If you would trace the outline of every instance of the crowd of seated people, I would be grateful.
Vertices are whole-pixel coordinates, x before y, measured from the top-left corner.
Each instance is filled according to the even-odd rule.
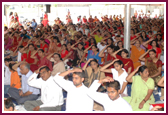
[[[44,24],[46,25],[40,24],[35,27],[30,27],[25,29],[22,25],[15,26],[15,28],[11,27],[4,27],[4,50],[5,55],[4,62],[4,66],[5,70],[4,75],[4,94],[6,94],[20,104],[24,105],[25,110],[30,111],[61,111],[64,103],[63,91],[67,91],[66,107],[66,111],[77,112],[103,111],[116,112],[121,112],[120,109],[126,112],[137,111],[152,111],[162,110],[165,106],[154,105],[157,104],[153,95],[153,91],[161,87],[162,94],[161,95],[163,101],[164,99],[164,94],[163,90],[164,84],[164,37],[164,19],[156,18],[136,18],[135,16],[131,18],[130,35],[130,45],[130,49],[124,49],[124,20],[119,16],[110,16],[109,19],[107,15],[100,20],[91,16],[87,19],[85,18],[78,17],[78,24],[73,24],[71,20],[64,24],[59,18],[56,20],[54,25]],[[15,110],[10,99],[5,99],[4,102],[5,107],[4,110]],[[132,82],[131,95],[128,95],[128,90],[127,85]],[[72,80],[68,79],[72,76]],[[164,101],[159,102],[164,104]]]

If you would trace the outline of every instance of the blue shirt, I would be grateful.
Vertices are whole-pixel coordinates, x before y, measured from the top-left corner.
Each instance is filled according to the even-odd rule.
[[[22,89],[23,93],[26,93],[28,91],[32,92],[32,94],[37,95],[41,92],[40,91],[38,88],[36,88],[29,86],[27,82],[29,77],[34,73],[30,70],[29,71],[26,75],[21,74],[22,78]]]
[[[32,26],[35,31],[36,26],[37,28],[37,23],[36,22],[32,22]]]
[[[99,64],[101,64],[101,57],[97,56],[99,55],[99,51],[96,56],[91,49],[90,51],[89,49],[88,53],[87,60],[91,58],[97,59]]]

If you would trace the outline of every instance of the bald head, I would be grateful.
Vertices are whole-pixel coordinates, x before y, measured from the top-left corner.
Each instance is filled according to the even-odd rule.
[[[26,75],[29,71],[30,69],[30,65],[28,63],[24,63],[20,65],[20,70],[21,74]]]

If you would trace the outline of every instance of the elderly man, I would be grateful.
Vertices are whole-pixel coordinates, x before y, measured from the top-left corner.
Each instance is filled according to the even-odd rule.
[[[30,65],[27,63],[20,62],[16,64],[14,68],[16,70],[20,64],[20,74],[18,74],[22,76],[22,91],[21,89],[11,88],[13,87],[9,88],[8,93],[12,98],[16,99],[16,100],[18,104],[22,104],[26,101],[35,100],[38,98],[39,91],[40,93],[39,89],[29,86],[27,83],[28,78],[34,73],[30,70]]]

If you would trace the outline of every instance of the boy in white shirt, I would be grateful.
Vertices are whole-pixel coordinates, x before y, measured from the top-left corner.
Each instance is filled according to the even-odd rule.
[[[76,69],[66,71],[66,72],[61,73],[57,73],[57,74],[54,78],[55,82],[61,87],[65,90],[67,91],[67,96],[66,107],[66,111],[75,112],[91,112],[93,109],[93,100],[87,95],[88,89],[83,83],[85,75],[85,72],[78,68],[74,68]],[[73,73],[73,82],[65,80],[64,77],[69,74],[72,73]]]
[[[5,61],[4,67],[5,71],[4,78],[4,94],[7,94],[8,90],[10,87],[10,81],[11,73],[9,67],[9,63],[13,60],[11,58],[7,57],[6,59],[5,57],[4,63]]]
[[[90,87],[88,93],[89,96],[97,102],[101,104],[102,105],[103,105],[105,111],[112,112],[118,112],[116,113],[123,112],[131,112],[132,110],[132,109],[129,103],[124,100],[119,94],[120,90],[120,86],[119,82],[114,80],[110,77],[107,77],[101,80],[95,80],[91,86]],[[107,94],[105,93],[101,93],[95,91],[99,88],[100,85],[104,83],[105,82],[110,82],[108,83],[107,84]]]

